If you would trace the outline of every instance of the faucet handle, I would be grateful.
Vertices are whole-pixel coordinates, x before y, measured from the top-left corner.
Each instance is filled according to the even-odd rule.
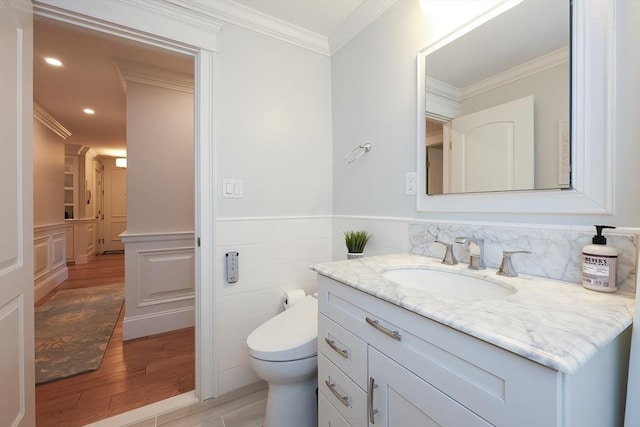
[[[513,265],[511,259],[511,255],[521,253],[530,254],[532,251],[524,250],[519,250],[517,251],[503,251],[503,255],[501,264],[499,269],[496,274],[503,276],[510,277],[517,277],[518,273],[515,269]]]
[[[458,262],[453,252],[453,244],[444,242],[439,240],[435,240],[436,243],[439,243],[445,246],[446,250],[445,249],[445,254],[442,261],[443,264],[452,265],[454,265],[458,263]]]

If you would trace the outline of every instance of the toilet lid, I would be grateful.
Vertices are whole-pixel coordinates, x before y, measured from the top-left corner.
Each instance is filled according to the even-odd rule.
[[[250,355],[255,358],[268,361],[286,361],[302,359],[313,356],[317,353],[317,299],[307,295],[303,300],[269,320],[254,330],[247,339],[247,343]]]

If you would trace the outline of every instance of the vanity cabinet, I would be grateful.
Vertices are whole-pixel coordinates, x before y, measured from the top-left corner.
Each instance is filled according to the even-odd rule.
[[[629,338],[628,330],[596,355],[575,374],[565,374],[537,363],[324,276],[318,275],[319,316],[318,347],[319,426],[384,426],[389,427],[420,426],[469,427],[478,426],[561,427],[614,426],[622,424],[625,374],[624,361]]]

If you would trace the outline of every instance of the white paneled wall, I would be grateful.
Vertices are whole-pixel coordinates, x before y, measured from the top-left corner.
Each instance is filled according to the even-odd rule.
[[[54,289],[68,277],[68,270],[66,264],[66,257],[65,253],[66,247],[66,226],[64,222],[60,224],[34,227],[34,300],[37,301],[49,292]]]
[[[125,273],[126,291],[125,302],[126,314],[123,323],[123,339],[128,340],[192,326],[195,322],[194,311],[195,289],[194,239],[193,232],[170,233],[139,234],[125,233],[121,237],[125,245]]]
[[[246,338],[255,328],[283,310],[283,296],[285,291],[300,288],[311,294],[316,291],[316,274],[307,267],[312,264],[331,260],[331,239],[332,221],[330,217],[275,217],[271,218],[250,218],[218,219],[216,231],[217,241],[216,249],[217,277],[215,320],[216,328],[216,345],[218,361],[218,386],[220,394],[260,380],[250,367],[246,343]],[[232,284],[227,283],[225,276],[225,252],[239,251],[239,280]]]

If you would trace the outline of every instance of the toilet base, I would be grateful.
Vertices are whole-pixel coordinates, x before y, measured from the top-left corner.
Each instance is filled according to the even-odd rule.
[[[263,427],[317,427],[317,378],[315,375],[302,383],[290,384],[279,384],[275,383],[269,384],[266,412]]]

